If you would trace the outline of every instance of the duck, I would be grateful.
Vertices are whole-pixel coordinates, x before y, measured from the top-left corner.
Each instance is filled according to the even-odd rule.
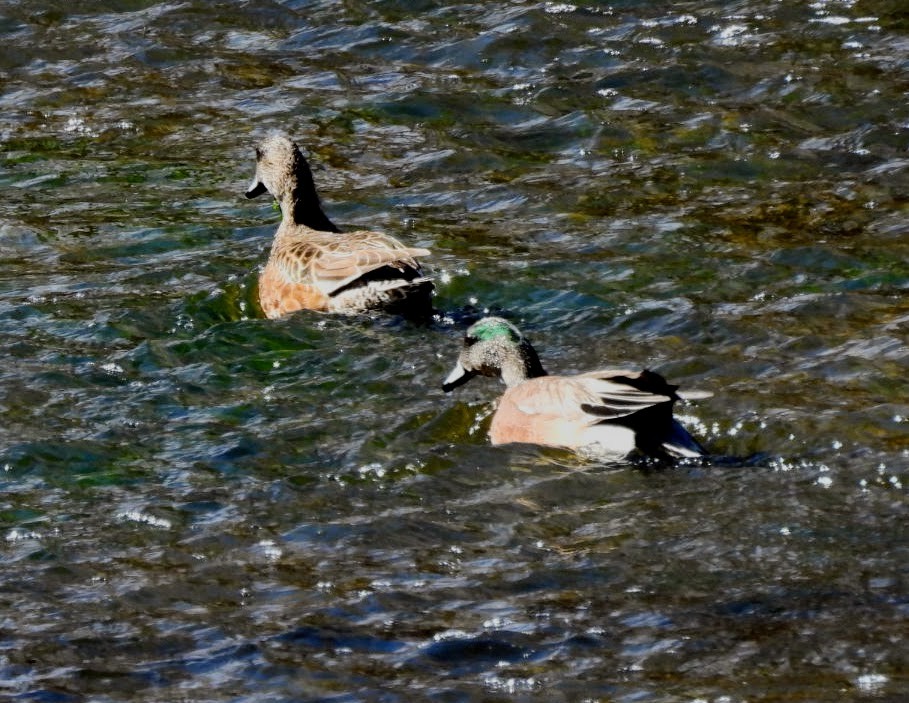
[[[432,315],[433,282],[423,272],[417,258],[430,255],[430,251],[421,247],[408,247],[388,234],[366,230],[342,232],[323,211],[309,164],[294,141],[283,132],[266,136],[255,148],[256,164],[255,175],[245,195],[248,200],[269,192],[279,204],[282,220],[275,234],[268,259],[259,276],[258,299],[266,318],[275,319],[299,310],[339,313],[357,313],[379,310],[410,317],[427,318]]]
[[[711,393],[699,391],[678,392],[678,386],[669,384],[661,375],[652,371],[597,370],[576,375],[549,375],[543,367],[536,350],[516,326],[502,317],[489,316],[481,319],[467,329],[460,354],[454,368],[441,385],[446,394],[477,376],[499,377],[506,388],[497,405],[488,430],[492,445],[523,443],[568,449],[586,456],[608,460],[621,460],[636,455],[669,462],[706,456],[707,452],[673,416],[673,405],[678,400],[710,397]]]

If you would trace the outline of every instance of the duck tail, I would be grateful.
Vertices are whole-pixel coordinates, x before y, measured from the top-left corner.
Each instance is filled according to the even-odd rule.
[[[431,318],[435,311],[432,305],[432,299],[434,288],[432,280],[428,277],[419,277],[410,280],[398,279],[380,284],[375,287],[382,292],[377,292],[376,301],[379,307],[392,314],[398,314],[408,318],[419,320]]]
[[[663,449],[672,456],[678,458],[694,458],[707,455],[707,452],[691,435],[679,422],[673,419],[670,430],[668,435],[662,444]]]

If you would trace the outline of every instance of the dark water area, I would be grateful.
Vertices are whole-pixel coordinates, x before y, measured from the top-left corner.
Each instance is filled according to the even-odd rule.
[[[0,12],[0,699],[41,703],[97,701],[598,701],[719,703],[909,699],[909,470],[909,20],[896,0],[447,4],[432,2],[5,2]],[[674,383],[715,394],[678,408],[679,417],[719,458],[665,469],[591,463],[561,450],[489,445],[484,430],[501,385],[480,379],[448,396],[440,390],[468,320],[489,310],[521,325],[551,371],[570,373],[601,367],[653,368]],[[444,316],[426,327],[394,318],[300,313],[269,322],[257,307],[254,287],[280,215],[266,200],[244,201],[256,140],[275,128],[289,132],[309,155],[327,213],[346,228],[376,228],[433,252],[427,262]]]

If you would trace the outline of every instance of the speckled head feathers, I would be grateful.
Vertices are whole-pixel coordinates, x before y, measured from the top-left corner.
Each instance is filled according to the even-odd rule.
[[[337,232],[341,231],[329,220],[322,210],[309,164],[294,141],[284,133],[273,133],[263,139],[255,148],[256,168],[253,180],[245,194],[247,198],[253,198],[268,192],[278,201],[284,216],[288,221],[306,226],[319,231]]]
[[[499,377],[510,387],[527,379],[542,376],[546,374],[533,347],[513,324],[500,317],[486,317],[473,324],[467,331],[464,338],[463,347],[455,367],[446,379],[442,387],[447,392],[465,383],[476,375]]]

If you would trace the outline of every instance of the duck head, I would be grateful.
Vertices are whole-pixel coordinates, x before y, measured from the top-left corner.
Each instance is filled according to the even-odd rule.
[[[515,386],[530,378],[546,375],[536,352],[530,343],[514,325],[501,317],[486,317],[473,324],[466,332],[462,349],[454,368],[442,384],[443,391],[448,392],[464,384],[476,375],[500,377],[508,387]]]
[[[255,176],[245,194],[246,198],[251,199],[268,192],[276,199],[280,206],[285,219],[294,224],[301,224],[320,231],[338,232],[339,230],[322,211],[309,164],[295,143],[286,134],[271,134],[260,142],[255,150],[256,160]]]

